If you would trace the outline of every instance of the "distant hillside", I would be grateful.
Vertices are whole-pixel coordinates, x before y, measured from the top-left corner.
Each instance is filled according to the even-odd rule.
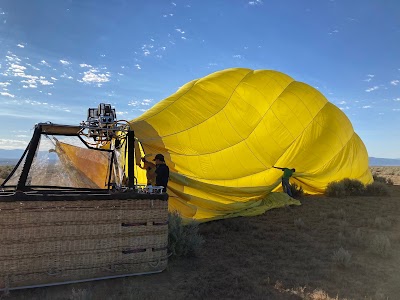
[[[395,159],[381,158],[369,157],[369,165],[372,166],[400,166],[400,159]]]
[[[25,150],[20,149],[16,149],[10,150],[0,149],[0,159],[3,160],[12,159],[16,159],[18,160],[22,155],[24,151]]]

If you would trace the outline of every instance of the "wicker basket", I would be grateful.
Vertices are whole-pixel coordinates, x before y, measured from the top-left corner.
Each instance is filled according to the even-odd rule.
[[[161,272],[167,266],[168,220],[168,202],[163,199],[129,199],[125,200],[23,201],[0,202],[0,290],[75,281],[95,279],[106,277]]]

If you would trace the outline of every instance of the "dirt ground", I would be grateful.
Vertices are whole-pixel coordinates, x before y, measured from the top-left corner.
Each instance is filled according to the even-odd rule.
[[[200,225],[200,232],[206,241],[197,257],[170,259],[167,270],[158,274],[51,287],[13,291],[0,297],[6,299],[316,299],[400,299],[400,213],[400,167],[373,169],[373,173],[379,170],[379,176],[389,176],[396,185],[388,186],[391,196],[373,197],[330,198],[322,196],[304,196],[300,200],[303,205],[271,210],[260,216],[245,218],[237,218],[211,222]]]

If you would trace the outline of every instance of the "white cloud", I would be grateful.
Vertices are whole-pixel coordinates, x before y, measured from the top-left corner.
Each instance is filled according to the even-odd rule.
[[[0,87],[6,87],[10,85],[10,83],[8,82],[0,82]]]
[[[261,0],[256,0],[254,1],[249,1],[248,4],[254,6],[263,4],[263,1]]]
[[[395,86],[397,86],[400,82],[399,80],[393,80],[389,83]]]
[[[130,106],[134,106],[135,107],[139,105],[139,102],[135,100],[131,100],[128,104]]]
[[[138,64],[133,65],[139,70],[141,69],[141,66]]]
[[[375,75],[371,74],[367,74],[367,76],[368,78],[363,81],[370,82]]]
[[[186,34],[184,33],[186,32],[181,29],[178,28],[174,30],[176,30],[176,31],[182,34]]]
[[[344,105],[342,104],[346,104],[346,101],[342,101],[337,104],[339,104]]]
[[[53,85],[53,83],[48,81],[49,80],[45,80],[41,79],[42,80],[37,80],[43,85]]]
[[[391,110],[395,111],[400,111],[400,109],[396,108],[395,108]]]
[[[71,63],[71,62],[64,60],[59,60],[61,64],[66,65],[70,65]]]
[[[400,101],[400,97],[396,98],[392,99],[395,101]]]
[[[22,44],[17,44],[18,47],[22,48],[26,47]]]
[[[16,149],[23,149],[27,147],[28,141],[18,140],[4,139],[0,139],[0,148],[3,149],[9,149],[7,150]]]
[[[348,106],[344,107],[339,107],[339,109],[344,110],[348,110],[351,108]]]
[[[369,105],[365,105],[367,106],[362,106],[363,109],[367,109],[372,107]]]
[[[51,67],[50,64],[49,64],[44,60],[43,60],[39,63],[48,67]]]
[[[153,100],[154,99],[143,99],[143,102],[142,100],[141,105],[146,105],[146,106],[150,105]]]
[[[111,79],[109,79],[110,75],[108,72],[103,74],[99,73],[99,71],[98,70],[93,68],[91,70],[84,72],[84,77],[82,78],[82,82],[89,83],[102,83],[107,82]]]
[[[65,72],[61,75],[59,76],[62,78],[73,79],[73,77],[72,76],[68,76]]]
[[[93,68],[91,65],[85,64],[80,64],[79,66],[83,68],[84,67]]]
[[[240,55],[233,55],[233,58],[237,58],[241,59],[243,57]]]
[[[379,89],[379,87],[378,86],[374,86],[374,87],[369,88],[364,91],[369,92]]]
[[[12,98],[13,98],[16,96],[7,92],[0,92],[0,95],[5,96]]]

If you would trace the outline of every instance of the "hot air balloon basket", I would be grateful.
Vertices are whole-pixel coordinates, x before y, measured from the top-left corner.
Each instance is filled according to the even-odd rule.
[[[160,272],[166,268],[168,259],[167,251],[168,237],[168,202],[164,195],[143,195],[141,199],[81,200],[73,200],[41,201],[4,201],[5,196],[0,196],[0,290],[50,285]]]

